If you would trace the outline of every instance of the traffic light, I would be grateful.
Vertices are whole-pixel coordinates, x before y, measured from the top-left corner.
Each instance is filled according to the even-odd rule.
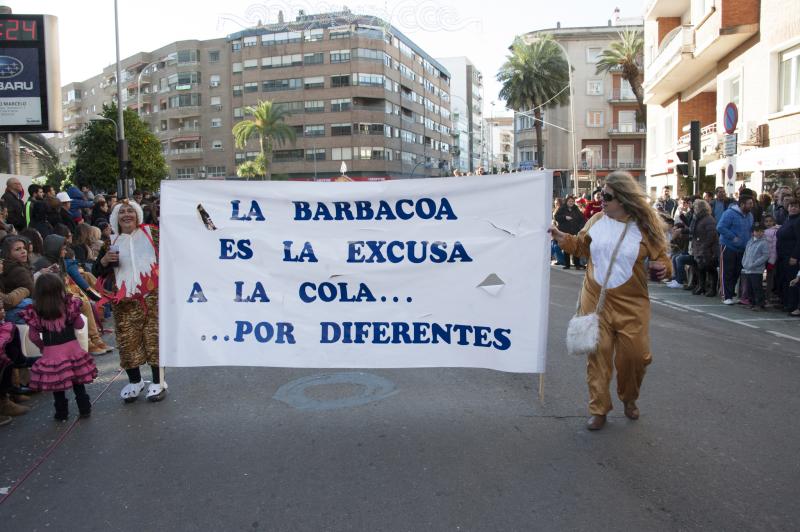
[[[689,151],[681,151],[677,152],[678,159],[680,160],[680,164],[676,164],[676,170],[682,175],[686,177],[694,177],[693,167],[694,169],[694,163],[692,159],[692,150]]]
[[[689,147],[693,156],[693,160],[698,161],[700,160],[701,151],[700,134],[700,122],[696,120],[690,121],[690,142]]]

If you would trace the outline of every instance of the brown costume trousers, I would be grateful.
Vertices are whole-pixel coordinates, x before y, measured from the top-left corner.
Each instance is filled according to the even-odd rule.
[[[120,366],[125,370],[136,368],[145,363],[154,366],[159,366],[158,295],[156,291],[144,297],[144,307],[140,300],[125,299],[111,306],[116,326],[116,337],[117,345],[120,355]]]

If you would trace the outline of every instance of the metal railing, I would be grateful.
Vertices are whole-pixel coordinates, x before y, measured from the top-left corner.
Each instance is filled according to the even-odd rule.
[[[610,100],[629,101],[636,101],[636,96],[632,90],[623,90],[620,88],[613,88],[611,93]]]
[[[623,134],[645,134],[647,130],[646,125],[642,123],[613,123],[611,127],[609,128],[608,133],[613,135],[614,134],[622,135]]]
[[[645,159],[598,159],[593,161],[589,160],[580,161],[579,166],[579,170],[588,171],[593,170],[607,170],[631,168],[645,168]]]
[[[715,121],[714,123],[701,127],[700,132],[701,138],[704,136],[714,134],[717,132],[717,124]],[[690,141],[690,132],[679,137],[678,142],[680,144],[688,144]]]

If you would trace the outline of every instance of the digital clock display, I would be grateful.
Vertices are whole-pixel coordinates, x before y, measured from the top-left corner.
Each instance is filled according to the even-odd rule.
[[[0,20],[0,43],[5,42],[35,42],[41,40],[41,29],[38,20],[18,17],[2,17]]]

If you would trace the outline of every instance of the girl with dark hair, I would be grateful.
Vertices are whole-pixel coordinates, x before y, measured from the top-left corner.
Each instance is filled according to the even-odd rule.
[[[43,238],[37,230],[30,227],[20,232],[20,236],[28,240],[29,244],[28,252],[29,254],[29,261],[32,263],[36,261],[43,253]]]
[[[91,413],[91,403],[84,385],[90,383],[97,377],[98,372],[92,357],[80,346],[74,331],[83,327],[81,301],[66,294],[64,284],[58,274],[44,273],[37,279],[34,292],[34,305],[23,311],[22,315],[29,326],[29,339],[41,349],[42,355],[31,367],[31,376],[30,387],[37,390],[53,392],[55,412],[54,419],[61,421],[68,419],[68,403],[65,392],[69,388],[73,389],[81,418],[89,417]]]

